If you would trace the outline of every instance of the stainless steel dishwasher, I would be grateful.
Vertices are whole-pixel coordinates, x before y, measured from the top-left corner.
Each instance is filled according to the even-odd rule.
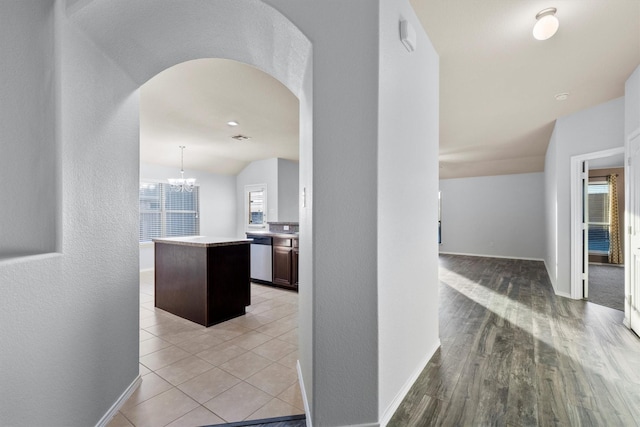
[[[252,281],[272,283],[272,237],[256,235],[257,234],[247,233],[247,237],[253,239],[253,241],[250,246],[250,275]]]

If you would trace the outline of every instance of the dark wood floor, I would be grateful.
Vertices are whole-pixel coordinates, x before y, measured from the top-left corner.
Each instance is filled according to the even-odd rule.
[[[440,327],[441,347],[427,365],[388,425],[393,426],[569,426],[640,426],[640,339],[622,325],[623,313],[606,307],[555,296],[542,262],[443,255],[440,259]]]

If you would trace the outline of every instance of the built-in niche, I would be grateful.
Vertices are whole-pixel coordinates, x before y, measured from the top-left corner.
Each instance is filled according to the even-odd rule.
[[[58,207],[56,145],[56,76],[54,56],[53,15],[47,2],[13,2],[11,11],[17,15],[33,17],[34,22],[42,22],[41,15],[49,15],[48,25],[29,26],[19,29],[7,21],[0,25],[0,40],[5,41],[2,70],[3,80],[0,85],[0,174],[3,180],[0,189],[0,260],[56,251]]]

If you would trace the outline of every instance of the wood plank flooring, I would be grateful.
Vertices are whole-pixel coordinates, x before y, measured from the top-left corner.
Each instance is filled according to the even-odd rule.
[[[533,261],[440,255],[440,327],[441,347],[429,362],[387,426],[640,426],[640,338],[622,325],[623,312],[586,302],[557,297],[553,291],[543,263]]]

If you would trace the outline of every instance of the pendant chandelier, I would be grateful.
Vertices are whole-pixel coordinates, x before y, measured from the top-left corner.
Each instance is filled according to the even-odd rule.
[[[196,178],[184,178],[184,170],[183,166],[184,158],[184,150],[185,146],[178,146],[181,150],[181,172],[180,170],[181,177],[177,179],[168,179],[170,186],[171,190],[177,192],[192,192],[195,185]]]

